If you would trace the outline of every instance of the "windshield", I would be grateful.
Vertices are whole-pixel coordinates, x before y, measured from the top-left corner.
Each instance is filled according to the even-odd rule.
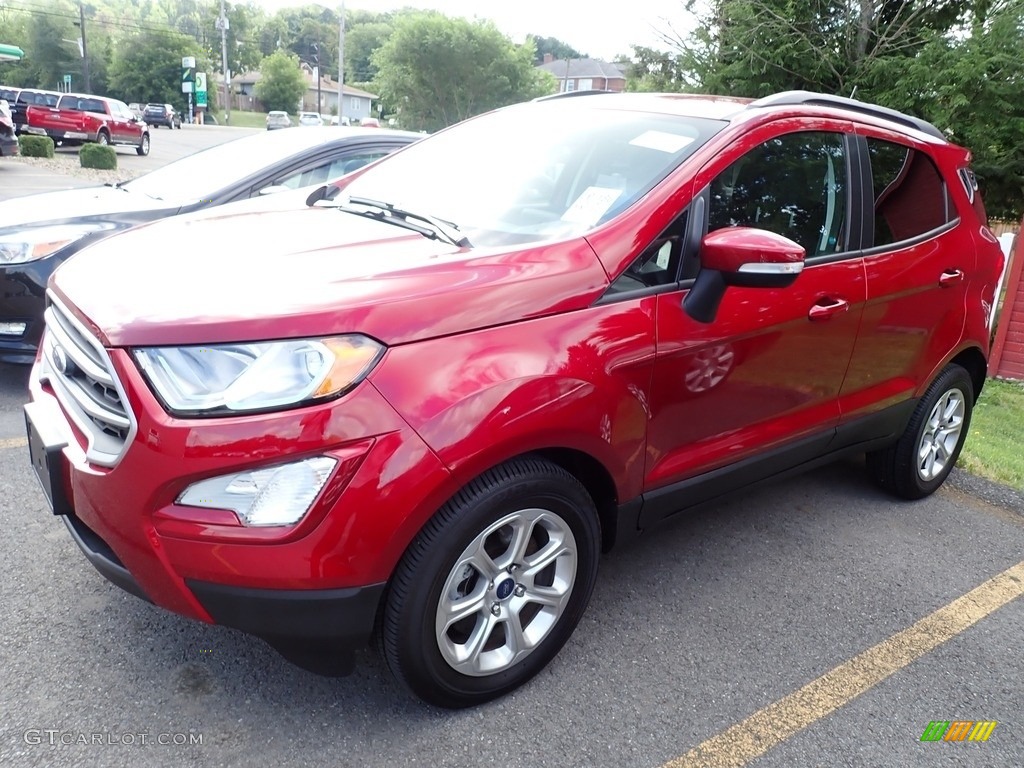
[[[240,182],[248,177],[293,155],[323,143],[328,137],[317,132],[281,131],[262,133],[227,142],[178,160],[124,184],[123,188],[161,200],[188,201],[211,198],[229,186]]]
[[[461,124],[415,144],[374,167],[345,187],[343,194],[383,201],[455,224],[474,246],[493,246],[564,238],[582,234],[627,208],[660,181],[726,124],[719,121],[624,110],[567,108],[548,104],[512,107]]]

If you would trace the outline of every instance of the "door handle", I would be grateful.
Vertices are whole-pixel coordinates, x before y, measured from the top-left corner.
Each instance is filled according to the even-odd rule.
[[[939,283],[940,287],[950,287],[963,281],[965,276],[962,270],[956,269],[951,269],[943,272],[939,279]]]
[[[842,299],[823,298],[810,308],[808,315],[809,320],[813,321],[826,320],[849,309],[849,303]]]

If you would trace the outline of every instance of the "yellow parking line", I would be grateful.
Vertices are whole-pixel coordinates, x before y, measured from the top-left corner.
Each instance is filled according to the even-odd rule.
[[[662,768],[740,768],[783,742],[801,730],[823,718],[1008,603],[1024,594],[1024,560],[902,631],[835,668],[791,694],[771,704],[699,745],[686,754],[665,764]]]
[[[0,449],[19,448],[27,446],[27,438],[23,437],[16,438],[12,438],[0,439]]]

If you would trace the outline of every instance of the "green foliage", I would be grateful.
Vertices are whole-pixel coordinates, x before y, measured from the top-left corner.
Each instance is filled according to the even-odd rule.
[[[568,59],[585,58],[587,56],[558,38],[531,35],[535,49],[534,63],[539,65],[543,63],[545,54],[549,54],[555,59]]]
[[[79,156],[81,167],[104,170],[116,170],[117,166],[117,157],[115,149],[110,146],[89,143],[83,145],[79,152]]]
[[[695,86],[680,55],[656,50],[641,46],[633,46],[634,55],[627,67],[627,90],[646,92],[665,92],[672,93],[692,90]]]
[[[417,12],[396,18],[393,33],[371,59],[378,70],[375,86],[392,104],[400,105],[399,119],[405,128],[433,131],[488,110],[548,93],[552,91],[550,74],[536,70],[533,64],[534,52],[532,44],[517,47],[490,22],[449,18],[437,12]]]
[[[54,158],[54,143],[52,139],[46,136],[39,136],[24,134],[18,137],[20,154],[25,157],[29,157]]]
[[[358,25],[346,32],[345,45],[345,78],[346,82],[368,83],[374,80],[377,74],[377,68],[372,61],[372,54],[385,43],[390,36],[393,28],[391,23],[385,22],[372,22]]]
[[[181,111],[186,98],[181,90],[181,57],[196,54],[196,43],[184,34],[168,31],[144,31],[133,35],[115,49],[110,71],[111,90],[127,102],[141,102],[170,103]]]
[[[1020,436],[1024,427],[1024,389],[1019,382],[990,379],[985,385],[973,412],[971,426],[958,465],[970,472],[1024,491],[1024,454],[1019,447]]]
[[[295,55],[279,50],[264,59],[260,68],[261,76],[255,87],[255,94],[268,111],[279,110],[294,113],[307,88],[308,84],[300,68],[298,59]]]

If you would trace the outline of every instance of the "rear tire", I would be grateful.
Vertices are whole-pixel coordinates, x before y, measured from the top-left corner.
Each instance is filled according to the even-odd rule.
[[[972,380],[966,369],[952,363],[946,367],[929,387],[919,402],[904,432],[896,442],[886,448],[866,454],[867,466],[872,479],[885,490],[901,498],[913,500],[926,497],[939,488],[952,470],[960,454],[968,433],[974,401],[974,389]]]
[[[521,458],[498,466],[469,483],[435,514],[408,548],[393,576],[384,605],[379,639],[386,663],[399,681],[421,699],[440,707],[461,708],[491,700],[520,686],[544,668],[571,636],[589,601],[596,578],[599,555],[600,531],[594,502],[579,481],[562,468],[538,458]]]
[[[102,146],[106,146],[110,144],[110,139],[109,135],[105,130],[101,130],[98,134],[97,139],[97,143]]]

